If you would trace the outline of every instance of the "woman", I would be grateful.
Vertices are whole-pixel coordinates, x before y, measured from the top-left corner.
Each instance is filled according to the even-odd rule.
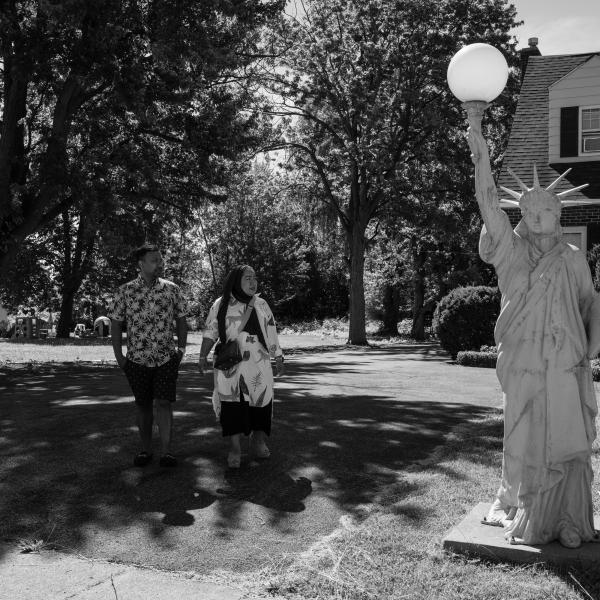
[[[223,436],[230,438],[231,447],[228,456],[228,467],[239,468],[241,460],[241,434],[250,435],[250,449],[257,458],[269,458],[270,452],[265,441],[270,434],[273,402],[273,375],[270,359],[275,357],[276,375],[283,374],[283,354],[279,344],[274,318],[267,302],[257,295],[257,280],[255,272],[249,265],[235,267],[226,278],[222,296],[214,302],[207,317],[199,359],[199,369],[202,374],[207,367],[207,354],[218,339],[222,342],[236,340],[243,360],[227,370],[214,369],[213,407],[222,427]]]

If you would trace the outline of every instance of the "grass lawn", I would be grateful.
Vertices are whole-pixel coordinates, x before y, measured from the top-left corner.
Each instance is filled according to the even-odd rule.
[[[72,338],[68,340],[58,339],[36,340],[10,339],[0,338],[0,366],[14,364],[33,363],[96,362],[115,363],[114,356],[110,339],[84,339]],[[280,334],[280,342],[284,350],[333,346],[338,347],[344,345],[347,337],[341,335],[318,333],[303,334],[290,332]],[[197,359],[200,350],[202,338],[201,333],[191,331],[188,335],[186,359]]]
[[[81,339],[73,337],[69,339],[39,339],[33,340],[0,338],[0,366],[5,365],[31,363],[102,362],[114,364],[114,357],[110,338],[89,338]],[[348,324],[340,319],[327,319],[321,323],[317,321],[290,326],[282,327],[279,334],[281,347],[286,351],[301,349],[319,349],[344,346],[348,337]],[[376,345],[400,342],[408,339],[408,324],[401,322],[400,331],[405,333],[399,338],[382,340],[376,337],[376,332],[380,325],[380,322],[369,322],[366,327],[370,343]],[[202,338],[201,332],[188,332],[186,360],[196,359],[200,350]]]
[[[264,571],[271,591],[292,599],[370,600],[374,599],[447,600],[542,600],[600,599],[600,573],[573,569],[561,573],[540,565],[517,566],[446,554],[441,547],[441,538],[482,498],[493,499],[500,477],[503,422],[499,410],[497,415],[460,425],[428,460],[401,473],[399,482],[373,497],[372,503],[365,507],[365,518],[357,523],[350,519],[336,532],[296,559],[272,566]],[[600,514],[600,485],[596,478],[593,491],[595,515]],[[596,439],[593,463],[595,474],[600,470],[600,445]]]
[[[403,403],[400,399],[411,381],[399,381],[390,404],[366,395],[367,383],[356,385],[357,407],[346,415],[356,428],[338,425],[337,438],[348,466],[338,470],[334,451],[319,444],[349,409],[348,387],[341,398],[331,398],[324,404],[314,397],[311,405],[292,388],[280,410],[279,430],[284,430],[286,414],[289,425],[284,438],[291,437],[299,426],[304,439],[293,441],[280,458],[303,454],[323,458],[324,471],[342,495],[348,470],[364,492],[364,503],[341,519],[340,528],[302,553],[280,553],[278,560],[269,560],[260,571],[235,574],[240,585],[297,600],[417,600],[600,599],[600,574],[575,570],[560,573],[542,565],[516,566],[445,554],[440,540],[479,500],[493,498],[500,479],[503,425],[501,411],[486,409],[485,416],[459,418],[459,424],[440,428],[439,447],[420,455],[426,459],[407,459],[410,445],[408,432],[395,437],[385,429],[361,445],[361,422],[381,421],[388,426]],[[74,400],[56,400],[40,420],[35,399],[44,402],[47,374],[20,384],[27,388],[10,429],[6,416],[0,444],[5,472],[0,477],[12,491],[4,500],[19,513],[29,506],[30,524],[9,513],[0,526],[0,536],[34,537],[42,521],[49,526],[64,515],[54,513],[73,511],[68,524],[105,519],[108,527],[119,526],[125,536],[145,530],[133,520],[163,508],[153,494],[169,494],[155,474],[135,485],[115,479],[113,465],[120,443],[133,443],[132,428],[125,406],[97,383],[101,368],[81,367],[90,371],[85,383],[75,380],[71,383],[85,387]],[[1,342],[0,362],[74,361],[73,353],[81,360],[113,360],[110,343],[89,345],[32,344]],[[220,451],[197,423],[209,423],[208,417],[196,418],[198,400],[190,397],[179,419],[180,438],[190,446],[189,452],[208,471],[210,461],[220,461]],[[289,347],[339,346],[346,340],[329,336],[299,336],[283,333],[282,345]],[[148,506],[140,509],[131,493],[118,505],[120,489],[149,489]],[[173,490],[181,490],[189,475],[196,490],[198,473],[189,465],[174,474]],[[221,501],[199,495],[182,508],[199,514]],[[428,419],[430,427],[443,417],[432,412],[434,403],[423,402],[416,416],[421,427]],[[255,489],[245,481],[246,506],[258,511],[264,488]],[[189,536],[190,522],[175,528],[161,525],[152,535]],[[329,357],[318,380],[356,367],[331,364]],[[167,552],[182,553],[180,539],[164,540],[163,559]],[[428,398],[450,382],[430,376]],[[594,512],[600,515],[600,485],[597,477],[593,488]],[[457,367],[451,378],[466,378],[480,370]],[[594,472],[600,473],[600,443],[596,439],[593,458]],[[68,432],[61,429],[70,407],[81,421],[70,419]],[[191,355],[199,349],[200,335],[192,334],[189,342]],[[300,360],[295,370],[299,383],[309,376]],[[108,456],[97,456],[98,440],[106,440]],[[362,364],[356,372],[382,377]],[[286,512],[282,508],[266,513],[276,519]],[[375,458],[370,446],[384,448]],[[284,463],[281,469],[288,481],[289,466]],[[404,417],[409,417],[411,404],[406,402]],[[231,515],[224,512],[223,523],[229,523]],[[83,533],[94,539],[91,529],[82,529]],[[245,543],[260,545],[258,538]],[[195,393],[188,384],[186,394]],[[273,458],[267,471],[277,464]]]

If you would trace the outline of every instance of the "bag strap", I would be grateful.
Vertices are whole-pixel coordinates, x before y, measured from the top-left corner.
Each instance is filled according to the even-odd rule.
[[[239,331],[238,333],[241,333],[247,323],[254,308],[254,304],[248,304],[240,322]],[[226,341],[222,340],[221,340],[223,344]]]
[[[254,304],[248,304],[244,314],[243,313],[242,319],[240,323],[239,332],[243,331],[243,330],[249,319],[252,311],[254,308]]]

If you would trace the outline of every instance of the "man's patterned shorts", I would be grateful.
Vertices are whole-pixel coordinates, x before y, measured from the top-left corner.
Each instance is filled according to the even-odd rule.
[[[176,385],[180,360],[177,353],[166,363],[156,367],[150,367],[136,363],[128,359],[123,368],[134,396],[136,404],[143,406],[152,406],[154,399],[172,402],[176,401]]]

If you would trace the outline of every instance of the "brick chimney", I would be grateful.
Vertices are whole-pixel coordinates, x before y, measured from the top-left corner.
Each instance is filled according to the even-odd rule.
[[[528,47],[520,49],[521,82],[521,84],[525,75],[529,57],[534,56],[540,56],[541,53],[537,46],[538,42],[538,37],[533,37],[528,39]]]

